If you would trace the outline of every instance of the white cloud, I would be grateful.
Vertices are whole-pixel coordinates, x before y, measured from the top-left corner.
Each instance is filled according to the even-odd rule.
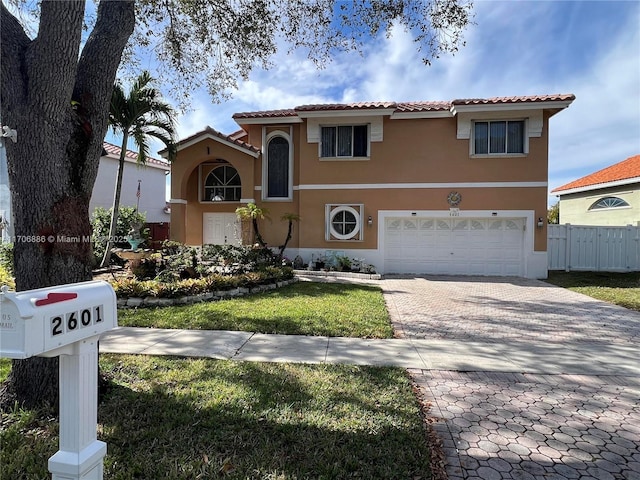
[[[395,27],[390,38],[382,37],[367,44],[362,56],[352,53],[340,53],[322,70],[318,70],[299,50],[287,55],[284,48],[273,59],[274,66],[270,71],[256,70],[247,81],[241,82],[232,100],[215,106],[204,93],[194,99],[195,110],[181,118],[180,133],[191,134],[209,125],[228,134],[237,128],[231,117],[234,112],[288,108],[309,103],[318,103],[395,100],[451,100],[456,98],[506,96],[554,93],[575,93],[577,98],[571,107],[551,119],[549,155],[550,161],[550,189],[640,152],[640,4],[633,2],[543,2],[479,1],[475,3],[476,25],[470,26],[464,34],[467,44],[453,56],[445,55],[426,66],[421,61],[411,34]]]

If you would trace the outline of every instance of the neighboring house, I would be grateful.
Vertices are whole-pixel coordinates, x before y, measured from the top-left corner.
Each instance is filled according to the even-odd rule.
[[[559,198],[559,223],[563,224],[568,223],[576,225],[613,226],[640,225],[640,155],[635,155],[613,165],[554,189],[551,193],[555,193]]]
[[[139,211],[146,214],[147,223],[168,223],[170,219],[169,209],[166,202],[166,194],[167,176],[171,170],[167,161],[148,157],[145,165],[138,165],[137,160],[137,153],[127,149],[125,160],[120,201],[121,206],[137,206]],[[91,214],[97,206],[108,209],[112,207],[121,148],[112,144],[104,142],[104,150],[99,165],[98,172],[89,207]],[[140,185],[139,196],[138,195],[138,185]]]
[[[343,254],[352,258],[363,258],[381,273],[408,273],[510,275],[544,279],[547,274],[547,238],[545,221],[547,209],[549,118],[569,106],[576,97],[570,94],[456,100],[449,102],[376,102],[349,104],[309,105],[284,110],[237,113],[233,117],[242,130],[227,136],[209,127],[179,142],[178,156],[172,165],[171,213],[171,238],[191,245],[249,242],[247,230],[238,228],[234,209],[251,202],[270,211],[270,221],[261,221],[261,233],[269,245],[277,246],[285,240],[287,224],[279,219],[287,212],[299,215],[287,253],[290,258],[299,255],[307,262],[322,255]]]
[[[137,152],[127,151],[122,186],[120,205],[138,207],[140,212],[146,213],[146,220],[154,238],[168,238],[168,230],[170,218],[170,209],[166,201],[166,194],[167,176],[170,171],[170,166],[165,160],[148,158],[145,166],[137,165]],[[108,209],[112,207],[119,159],[121,148],[104,141],[98,172],[89,206],[89,213],[92,214],[97,206]],[[1,218],[0,222],[4,227],[2,232],[3,240],[9,241],[12,233],[9,187],[4,149],[0,147],[0,214]],[[138,197],[138,182],[140,182],[140,191]]]

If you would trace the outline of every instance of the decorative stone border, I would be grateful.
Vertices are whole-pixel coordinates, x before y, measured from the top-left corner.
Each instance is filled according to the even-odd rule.
[[[210,292],[194,295],[172,298],[163,298],[149,296],[144,298],[137,297],[117,298],[117,308],[161,307],[179,305],[188,305],[201,302],[216,301],[258,293],[283,287],[298,282],[298,278],[277,282],[272,284],[258,285],[250,288],[242,287],[229,290]]]
[[[294,275],[297,275],[307,277],[311,277],[315,276],[320,277],[348,278],[360,279],[377,280],[382,280],[382,274],[371,274],[355,272],[326,271],[322,270],[318,271],[314,270],[294,270]]]

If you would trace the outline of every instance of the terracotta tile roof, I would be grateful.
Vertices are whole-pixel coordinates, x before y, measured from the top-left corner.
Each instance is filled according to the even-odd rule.
[[[282,109],[280,110],[257,111],[255,112],[242,112],[233,114],[232,118],[236,119],[249,118],[263,118],[286,117],[296,117],[297,115],[294,109]]]
[[[571,101],[575,100],[575,95],[571,94],[551,94],[549,95],[519,96],[507,97],[496,97],[484,99],[480,98],[468,99],[458,99],[451,101],[452,105],[477,105],[500,104],[525,103],[530,103],[556,101]]]
[[[319,104],[303,105],[295,107],[293,111],[301,111],[305,112],[312,111],[321,111],[344,110],[357,110],[380,109],[396,108],[396,102],[357,102],[359,103],[337,104]]]
[[[179,141],[178,144],[178,149],[182,145],[203,135],[209,134],[216,137],[238,146],[258,154],[261,150],[239,139],[240,138],[244,138],[244,135],[239,135],[243,130],[236,131],[231,135],[226,135],[216,130],[209,126],[208,125],[205,129]],[[164,150],[160,152],[161,154],[167,150]]]
[[[410,112],[433,111],[447,111],[451,109],[451,102],[439,101],[423,102],[417,101],[415,102],[401,102],[397,104],[396,112]]]
[[[103,142],[103,155],[107,154],[108,155],[118,158],[120,158],[121,148],[115,145],[108,142]],[[147,157],[147,164],[154,165],[165,168],[166,170],[170,169],[168,162],[164,160],[151,157]],[[125,158],[137,162],[138,153],[127,149],[125,154]]]
[[[640,178],[640,155],[635,155],[613,165],[554,189],[552,193],[604,184],[634,178]]]
[[[549,102],[558,101],[575,101],[575,94],[551,94],[547,95],[521,96],[465,99],[458,99],[451,101],[430,101],[394,102],[376,101],[339,104],[313,104],[297,106],[292,109],[246,112],[237,113],[233,115],[234,120],[282,117],[296,117],[298,112],[340,111],[353,110],[393,109],[398,112],[444,111],[449,110],[456,105],[488,105]]]

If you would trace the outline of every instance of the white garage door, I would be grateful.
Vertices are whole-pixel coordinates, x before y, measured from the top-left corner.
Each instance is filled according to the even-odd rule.
[[[385,273],[416,273],[439,274],[519,276],[524,275],[523,258],[524,218],[505,219],[489,218],[385,218]]]

